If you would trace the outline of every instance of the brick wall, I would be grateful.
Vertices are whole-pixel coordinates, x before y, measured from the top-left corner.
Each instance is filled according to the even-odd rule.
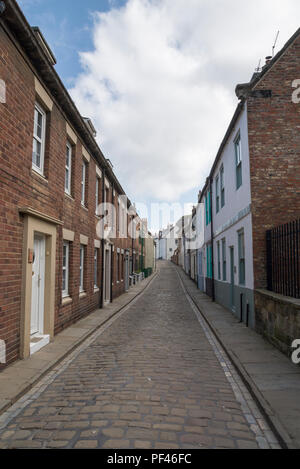
[[[253,229],[254,244],[253,248],[255,288],[266,288],[266,230],[296,219],[300,217],[300,104],[292,104],[292,82],[296,79],[300,79],[300,36],[267,73],[257,85],[255,90],[272,90],[272,98],[248,98],[248,115],[251,185]]]
[[[290,299],[268,291],[263,290],[255,291],[255,314],[256,330],[260,333],[273,345],[286,355],[290,357],[293,351],[292,344],[295,339],[299,339],[300,335],[300,305],[299,301]]]
[[[95,214],[96,163],[92,157],[89,163],[87,177],[86,209],[81,206],[81,184],[82,144],[79,139],[73,150],[72,175],[72,197],[67,196],[64,191],[65,171],[65,155],[67,138],[66,119],[54,98],[53,110],[47,114],[47,121],[45,161],[45,179],[32,171],[32,148],[34,107],[36,99],[34,76],[38,74],[27,61],[25,54],[17,49],[16,45],[1,28],[0,33],[0,78],[6,82],[7,100],[6,104],[0,104],[0,271],[0,336],[7,344],[7,364],[11,363],[19,357],[20,341],[20,314],[21,308],[23,219],[18,210],[20,207],[27,206],[63,221],[65,225],[57,227],[55,303],[55,333],[59,332],[97,308],[100,303],[100,292],[94,292],[94,243],[98,219]],[[75,238],[70,247],[70,294],[73,302],[63,307],[62,300],[62,260],[63,228],[75,232]],[[86,298],[79,298],[79,262],[80,234],[89,237],[85,259],[85,282]],[[124,282],[116,283],[116,266],[114,266],[114,277],[113,298],[124,292]],[[115,240],[115,253],[117,248],[131,247],[131,240]],[[99,271],[98,276],[101,285],[102,252],[100,248],[98,262]],[[110,187],[110,201],[112,191]]]

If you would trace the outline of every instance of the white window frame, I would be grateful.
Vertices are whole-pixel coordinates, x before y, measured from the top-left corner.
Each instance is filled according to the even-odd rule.
[[[86,183],[86,178],[87,164],[84,159],[82,162],[82,167],[81,184],[81,205],[84,206],[85,206],[85,201]]]
[[[95,248],[94,251],[94,288],[97,289],[99,288],[98,281],[98,253],[99,249],[97,248]]]
[[[225,173],[224,166],[223,163],[220,169],[220,209],[221,209],[225,206],[226,202],[225,193]]]
[[[246,262],[245,237],[245,233],[244,229],[242,229],[237,232],[238,236],[238,252],[239,272],[239,285],[244,286],[246,285]],[[243,261],[243,273],[244,277],[245,278],[241,279],[242,276],[241,273],[241,268],[242,262],[240,261]],[[242,245],[240,241],[240,240],[242,239]]]
[[[84,292],[84,260],[85,250],[85,246],[81,244],[80,247],[80,270],[79,285],[79,289],[81,293]]]
[[[68,241],[64,241],[63,244],[63,257],[62,268],[63,276],[65,271],[65,289],[62,290],[62,297],[65,298],[69,296],[69,260],[70,242]],[[65,261],[65,265],[64,262],[64,249],[66,246],[66,252]]]
[[[66,187],[66,176],[65,179],[65,193],[69,195],[71,195],[71,183],[72,179],[71,175],[72,169],[72,147],[70,143],[68,142],[67,141],[66,148],[66,153],[65,172],[65,176],[67,171],[68,171],[68,187]],[[67,164],[67,154],[69,150],[69,167]]]
[[[241,187],[243,183],[242,176],[242,148],[241,135],[239,131],[234,141],[235,152],[236,168],[236,182],[237,190]],[[240,183],[238,186],[238,171],[240,171],[240,175],[241,181],[240,179]]]
[[[238,133],[234,141],[234,143],[236,150],[236,166],[240,166],[238,165],[242,163],[242,146],[241,137],[240,133]]]
[[[37,103],[35,103],[34,114],[34,120],[33,137],[33,141],[35,140],[41,144],[41,149],[40,162],[41,166],[39,168],[33,161],[33,153],[32,156],[32,168],[37,172],[42,175],[44,175],[44,167],[45,151],[45,147],[46,125],[46,113],[42,107]],[[36,134],[35,133],[35,117],[36,111],[41,114],[42,118],[42,134],[41,138]],[[33,152],[33,148],[35,147],[32,147],[32,154]]]
[[[219,173],[216,177],[215,183],[216,189],[216,213],[219,213],[220,211],[221,200],[220,195],[220,177]]]
[[[100,179],[97,175],[96,180],[96,190],[95,197],[96,205],[95,212],[97,216],[98,214],[99,197],[100,180]]]

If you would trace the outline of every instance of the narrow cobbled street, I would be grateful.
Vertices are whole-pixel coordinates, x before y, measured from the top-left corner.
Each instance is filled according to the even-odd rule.
[[[14,405],[14,412],[6,412],[7,421],[0,434],[0,448],[220,448],[260,448],[279,447],[274,442],[274,437],[220,347],[186,295],[178,271],[171,263],[160,262],[158,274],[143,294],[119,315],[109,327],[101,331],[63,364],[46,377],[43,387],[35,389]]]

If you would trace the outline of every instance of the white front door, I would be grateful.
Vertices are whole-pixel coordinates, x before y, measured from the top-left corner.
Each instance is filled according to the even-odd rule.
[[[43,235],[35,234],[34,239],[34,260],[32,270],[32,290],[31,313],[31,335],[39,334],[43,334],[44,330],[44,299],[45,277],[45,238]]]

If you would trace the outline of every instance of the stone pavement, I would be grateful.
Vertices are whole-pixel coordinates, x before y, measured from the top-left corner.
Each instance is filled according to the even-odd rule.
[[[122,295],[109,304],[104,309],[96,310],[88,316],[80,320],[57,335],[52,342],[27,360],[19,360],[0,373],[0,415],[28,391],[45,375],[50,371],[100,327],[104,324],[120,310],[133,301],[152,281],[155,275],[150,277],[130,288],[129,292]]]
[[[145,292],[90,337],[26,395],[0,417],[0,448],[159,448],[163,449],[182,448],[280,448],[277,441],[224,352],[184,292],[176,270],[170,263],[161,262],[158,275]]]
[[[247,385],[263,410],[269,423],[284,447],[293,448],[300,448],[300,405],[299,401],[300,381],[300,368],[292,363],[288,358],[266,341],[263,337],[239,322],[239,321],[232,313],[216,303],[212,302],[210,298],[198,290],[194,282],[190,280],[181,268],[175,267],[188,292],[219,339],[242,376]]]

